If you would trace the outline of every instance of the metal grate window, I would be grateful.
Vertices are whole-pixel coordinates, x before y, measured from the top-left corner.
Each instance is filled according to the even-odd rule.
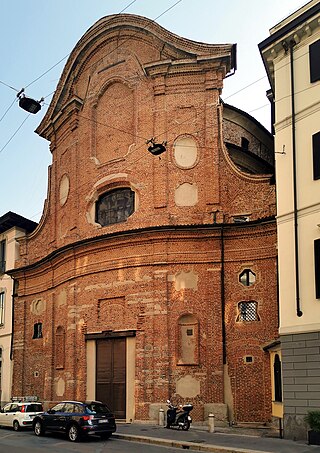
[[[103,226],[109,225],[126,221],[129,216],[134,212],[134,197],[135,193],[129,188],[125,188],[123,189],[117,189],[109,192],[101,196],[98,200],[96,206],[96,222]]]
[[[244,321],[248,322],[255,321],[259,321],[259,317],[257,311],[257,302],[253,301],[245,302],[241,301],[238,305],[239,314],[237,320],[238,321]]]

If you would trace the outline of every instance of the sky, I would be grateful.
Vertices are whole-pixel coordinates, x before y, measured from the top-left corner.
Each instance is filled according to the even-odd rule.
[[[234,75],[225,79],[222,97],[224,101],[249,113],[270,130],[270,106],[265,93],[270,87],[257,45],[270,35],[268,30],[308,1],[298,0],[142,0],[0,0],[0,199],[0,216],[12,211],[36,222],[40,220],[47,195],[48,167],[52,161],[49,143],[34,132],[45,114],[52,98],[68,56],[84,33],[98,20],[105,16],[122,12],[144,16],[155,21],[168,30],[182,37],[201,42],[215,44],[237,44],[237,69]],[[28,114],[18,106],[17,92],[24,87],[26,95],[34,99],[46,98],[42,109],[36,115]]]

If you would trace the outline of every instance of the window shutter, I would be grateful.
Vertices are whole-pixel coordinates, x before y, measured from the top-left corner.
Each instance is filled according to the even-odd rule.
[[[320,131],[312,136],[313,157],[313,179],[315,180],[320,179]]]
[[[316,298],[320,300],[320,239],[318,239],[314,241],[314,259],[315,277],[315,286]]]
[[[320,40],[317,40],[317,41],[310,45],[309,48],[310,73],[310,82],[312,83],[317,81],[320,80]]]

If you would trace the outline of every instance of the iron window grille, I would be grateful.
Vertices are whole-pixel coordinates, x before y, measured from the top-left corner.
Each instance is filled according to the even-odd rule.
[[[253,301],[249,301],[247,302],[241,301],[243,302],[239,302],[238,307],[239,312],[237,320],[239,322],[243,321],[248,322],[257,321],[261,320],[259,319],[257,307],[258,306],[257,302]]]
[[[102,226],[106,226],[126,221],[128,217],[133,214],[134,210],[135,193],[129,188],[122,188],[120,189],[116,189],[107,193],[102,195],[98,200],[96,204],[96,222]]]

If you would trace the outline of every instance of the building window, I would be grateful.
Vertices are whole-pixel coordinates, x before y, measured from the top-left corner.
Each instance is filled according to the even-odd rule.
[[[278,402],[282,402],[282,386],[281,367],[281,362],[280,358],[278,354],[275,354],[274,363],[274,400]]]
[[[233,219],[234,223],[242,223],[249,222],[250,219],[249,216],[234,216]]]
[[[313,179],[315,180],[320,179],[320,131],[312,136],[312,140],[313,158]]]
[[[42,330],[42,323],[35,323],[34,326],[34,330],[33,339],[38,339],[43,337]]]
[[[249,269],[244,269],[241,273],[239,277],[239,282],[243,284],[245,286],[250,286],[254,284],[256,280],[256,274],[254,273]]]
[[[191,365],[198,364],[199,360],[198,356],[199,354],[199,348],[198,344],[199,338],[198,325],[198,321],[193,315],[189,314],[180,317],[178,323],[179,332],[178,339],[179,337],[178,365]]]
[[[241,322],[243,321],[247,322],[258,321],[260,320],[258,315],[257,308],[257,302],[253,301],[243,301],[238,303],[238,313],[237,322]]]
[[[129,216],[131,216],[134,211],[135,193],[131,189],[127,188],[123,188],[114,190],[102,195],[98,200],[96,204],[96,222],[103,226],[109,225],[126,221]]]
[[[309,52],[310,72],[310,82],[312,83],[317,81],[320,80],[320,40],[317,40],[317,41],[310,45],[309,48]]]
[[[314,241],[314,260],[315,278],[315,291],[316,299],[320,299],[320,239],[318,239]]]
[[[0,243],[0,273],[4,273],[6,268],[6,242],[5,240],[1,240]]]
[[[4,319],[5,311],[4,313],[5,305],[5,294],[4,292],[0,292],[0,326],[3,326],[4,324]]]
[[[249,148],[249,140],[244,137],[241,137],[241,146],[243,150],[248,150]]]

